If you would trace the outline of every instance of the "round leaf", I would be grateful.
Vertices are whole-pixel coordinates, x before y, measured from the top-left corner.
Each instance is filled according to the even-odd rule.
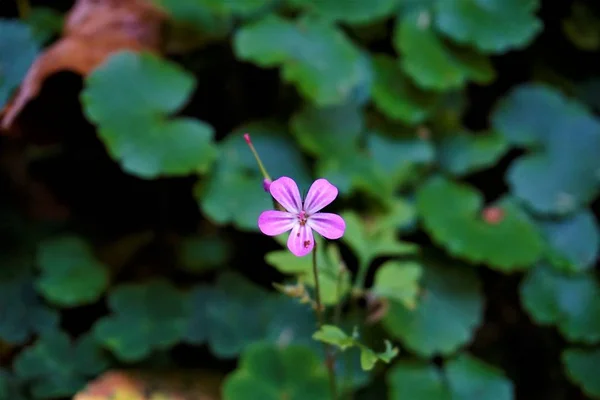
[[[111,156],[118,161],[126,172],[148,179],[164,176],[182,176],[206,171],[216,157],[216,152],[213,142],[213,128],[206,123],[189,118],[170,118],[169,115],[175,112],[184,105],[194,89],[195,83],[193,76],[176,65],[149,53],[134,53],[126,51],[113,55],[86,78],[86,86],[81,95],[87,117],[99,126],[99,134]]]
[[[382,322],[389,333],[402,341],[405,346],[414,352],[422,356],[429,357],[439,354],[446,355],[455,351],[461,346],[470,341],[476,327],[481,323],[483,315],[483,298],[481,292],[480,284],[474,271],[462,265],[453,265],[442,261],[426,260],[422,263],[423,271],[422,285],[423,289],[421,295],[417,300],[417,308],[411,309],[391,299],[389,309]]]
[[[362,1],[349,2],[341,6],[338,0],[322,0],[318,1],[302,0],[286,0],[291,6],[302,9],[311,14],[327,20],[345,22],[353,24],[363,24],[376,21],[393,13],[398,6],[399,0],[373,0],[369,2],[360,2]]]
[[[443,138],[439,144],[438,151],[438,162],[443,169],[456,176],[461,176],[487,168],[495,165],[503,155],[507,152],[509,148],[507,140],[501,135],[493,133],[485,134],[477,134],[459,133]]]
[[[541,234],[523,211],[512,201],[506,199],[495,205],[501,210],[502,216],[499,222],[488,222],[481,217],[482,196],[469,187],[461,184],[455,183],[440,177],[434,177],[420,188],[417,194],[417,208],[423,222],[425,229],[432,238],[454,255],[476,263],[485,263],[494,268],[504,271],[512,271],[516,269],[528,267],[541,257],[544,246]],[[505,251],[509,247],[511,251]]]
[[[409,309],[415,309],[419,287],[419,280],[422,274],[422,267],[418,263],[412,262],[388,261],[379,267],[375,275],[375,281],[372,291],[379,296],[384,297],[397,302]]]
[[[62,237],[42,242],[38,248],[37,263],[42,272],[41,276],[37,282],[37,287],[39,291],[46,299],[55,304],[64,307],[72,307],[96,302],[107,288],[109,277],[107,267],[96,259],[90,246],[83,240],[77,237]]]
[[[600,365],[600,349],[580,349],[572,348],[564,351],[562,355],[562,360],[565,366],[568,377],[575,383],[580,386],[585,393],[591,397],[596,398],[600,398],[600,381],[598,378],[598,365]]]

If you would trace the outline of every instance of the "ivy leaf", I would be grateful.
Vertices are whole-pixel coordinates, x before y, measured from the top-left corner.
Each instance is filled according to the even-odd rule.
[[[111,156],[119,162],[124,171],[145,179],[150,179],[165,176],[183,176],[195,173],[206,172],[216,157],[216,152],[213,142],[213,128],[206,123],[190,118],[174,118],[168,117],[184,105],[194,90],[195,81],[193,76],[176,65],[149,53],[136,53],[124,51],[112,56],[88,76],[81,97],[87,117],[99,126],[99,135]],[[115,97],[117,91],[123,95]]]
[[[434,30],[432,24],[432,14],[428,11],[423,10],[419,13],[415,12],[398,19],[393,38],[395,48],[402,56],[400,62],[404,71],[413,79],[418,86],[426,90],[443,91],[461,88],[471,80],[482,84],[491,82],[496,76],[488,57],[470,50],[455,48],[445,43]]]
[[[20,85],[26,74],[29,68],[35,59],[39,50],[39,47],[32,31],[29,26],[17,20],[4,19],[0,19],[0,32],[2,32],[0,43],[0,110],[4,107],[12,95],[14,90]]]
[[[540,224],[552,249],[566,262],[565,268],[567,272],[578,272],[590,269],[594,266],[598,257],[600,238],[600,229],[593,213],[589,210],[585,209],[559,220],[541,220]]]
[[[490,53],[504,53],[510,50],[522,48],[529,44],[542,29],[542,24],[535,14],[539,4],[539,0],[489,0],[484,3],[467,0],[445,0],[436,2],[435,10],[436,16],[435,23],[437,28],[450,38],[459,43],[473,46],[483,52]]]
[[[36,283],[39,292],[49,301],[59,306],[66,307],[73,307],[96,302],[108,287],[109,279],[108,268],[94,257],[93,250],[87,243],[80,238],[72,236],[65,236],[58,238],[47,240],[39,245],[37,257],[37,263],[42,271],[42,275]]]
[[[396,10],[400,1],[398,0],[375,0],[369,3],[363,2],[353,2],[341,6],[337,0],[323,0],[319,1],[299,0],[286,0],[290,5],[303,10],[308,13],[329,21],[333,21],[346,22],[352,24],[364,24],[374,22],[390,15]]]
[[[83,388],[90,378],[94,377],[107,368],[108,364],[101,351],[95,342],[92,336],[84,336],[73,342],[66,333],[59,331],[45,333],[34,344],[21,352],[16,359],[14,365],[15,371],[18,378],[28,383],[35,398],[48,399],[71,396]]]
[[[598,372],[597,367],[600,363],[600,349],[581,349],[571,348],[564,351],[562,355],[562,361],[566,368],[567,375],[571,381],[580,386],[587,395],[594,398],[600,398],[600,382],[598,379]]]
[[[160,280],[153,280],[146,283],[130,284],[122,284],[111,291],[108,297],[108,303],[112,311],[110,315],[100,318],[93,327],[94,334],[97,340],[110,350],[121,360],[125,362],[133,362],[138,361],[150,355],[152,351],[167,349],[181,340],[185,333],[190,314],[188,297],[167,282]]]
[[[600,342],[600,321],[596,316],[600,311],[600,286],[592,274],[566,275],[545,266],[541,266],[529,272],[520,287],[521,301],[525,309],[534,321],[541,325],[555,325],[562,335],[570,341],[592,344]]]
[[[419,281],[422,275],[422,269],[421,265],[415,262],[387,261],[378,268],[375,275],[375,281],[372,291],[377,295],[397,302],[408,309],[415,309],[419,290]]]
[[[495,205],[501,214],[498,221],[487,221],[480,216],[483,201],[481,195],[473,189],[465,185],[452,182],[442,177],[434,177],[417,191],[417,207],[425,229],[432,238],[452,254],[475,263],[484,263],[493,268],[503,271],[512,271],[528,267],[540,258],[544,249],[544,244],[541,233],[527,215],[511,199],[504,199]],[[507,252],[508,247],[511,251]]]
[[[384,326],[390,334],[402,341],[406,347],[421,356],[427,357],[450,354],[469,341],[478,325],[482,322],[483,314],[483,298],[479,281],[473,270],[469,269],[462,265],[452,264],[448,261],[428,259],[422,262],[423,272],[421,283],[423,289],[415,309],[409,309],[392,299],[389,303],[389,309],[382,321]]]
[[[350,97],[353,91],[361,82],[364,77],[364,61],[359,51],[336,25],[318,19],[304,18],[297,21],[290,21],[274,15],[270,16],[244,26],[236,32],[233,44],[236,55],[242,60],[252,62],[262,67],[272,67],[281,66],[282,80],[295,84],[303,95],[319,106],[340,104]]]
[[[432,93],[423,91],[415,87],[404,74],[398,62],[389,56],[379,54],[374,57],[373,62],[373,66],[375,74],[372,92],[373,101],[376,107],[384,114],[391,119],[402,122],[409,125],[416,125],[422,123],[432,114],[437,102],[437,96]]]
[[[33,286],[32,277],[25,275],[6,278],[0,280],[0,309],[2,312],[0,315],[0,339],[10,344],[21,344],[30,339],[33,334],[46,332],[52,330],[58,326],[59,316],[57,312],[44,305],[37,296]]]
[[[301,154],[291,141],[285,137],[285,130],[278,126],[265,123],[253,123],[236,130],[219,144],[221,155],[207,181],[197,184],[194,193],[203,212],[216,223],[222,225],[231,223],[239,229],[250,231],[259,231],[257,221],[261,212],[273,207],[271,196],[264,192],[261,183],[263,179],[254,158],[242,136],[243,132],[251,132],[253,144],[264,159],[264,164],[268,171],[276,171],[279,175],[271,177],[275,179],[280,176],[292,176],[300,186],[308,187],[312,181],[308,170]]]
[[[237,369],[227,377],[223,385],[223,400],[242,400],[296,398],[308,398],[316,400],[329,400],[331,396],[329,390],[327,375],[324,365],[309,348],[298,346],[277,347],[266,343],[257,343],[248,347],[242,355]]]
[[[192,273],[201,273],[215,269],[223,266],[230,260],[232,253],[231,244],[222,237],[216,236],[191,236],[183,239],[179,247],[179,258],[183,269]]]
[[[412,361],[402,361],[396,364],[388,374],[387,379],[390,389],[390,400],[396,400],[404,399],[443,400],[459,399],[464,400],[514,400],[514,389],[513,385],[500,370],[467,354],[462,354],[447,362],[442,369],[430,364]]]
[[[438,148],[438,162],[442,168],[455,176],[461,176],[487,168],[495,165],[498,161],[509,149],[509,144],[505,137],[496,133],[478,134],[471,134],[464,132],[445,137],[440,142]]]

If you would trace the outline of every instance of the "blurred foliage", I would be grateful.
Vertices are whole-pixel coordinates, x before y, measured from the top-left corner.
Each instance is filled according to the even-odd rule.
[[[132,0],[27,1],[0,1],[0,105],[3,135],[0,139],[0,399],[179,400],[330,399],[327,366],[335,369],[340,395],[357,399],[427,400],[600,399],[600,284],[598,280],[600,167],[600,57],[600,7],[594,2],[537,0]],[[274,205],[261,186],[263,177],[241,134],[248,132],[271,177],[292,176],[304,194],[314,179],[325,177],[339,189],[339,198],[330,208],[345,218],[346,232],[338,243],[318,242],[316,257],[326,324],[318,328],[311,257],[297,258],[286,249],[286,237],[267,238],[258,232],[257,216]],[[165,390],[152,375],[174,376],[175,386]],[[144,370],[144,380],[118,371]]]

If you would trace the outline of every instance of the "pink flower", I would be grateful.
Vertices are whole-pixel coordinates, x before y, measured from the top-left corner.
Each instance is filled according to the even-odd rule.
[[[317,179],[311,186],[303,203],[297,184],[290,177],[281,177],[272,182],[269,189],[272,196],[287,210],[285,211],[270,210],[262,213],[258,220],[258,226],[263,233],[270,236],[275,236],[291,230],[287,245],[290,251],[295,255],[299,257],[309,254],[314,246],[313,230],[328,239],[337,239],[343,236],[345,229],[345,222],[339,215],[331,213],[324,213],[318,212],[332,202],[338,195],[338,189],[325,179]]]

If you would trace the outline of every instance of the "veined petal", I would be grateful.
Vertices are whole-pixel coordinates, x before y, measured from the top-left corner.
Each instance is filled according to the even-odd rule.
[[[284,176],[277,179],[271,183],[269,189],[272,196],[289,212],[297,214],[302,210],[302,201],[298,187],[293,179]]]
[[[333,201],[338,196],[338,189],[327,180],[322,178],[316,180],[311,186],[304,202],[304,209],[309,215],[318,212]]]
[[[275,236],[283,233],[293,228],[295,223],[299,225],[299,222],[295,215],[287,212],[272,210],[262,212],[258,220],[258,226],[262,233],[269,236]]]
[[[317,213],[310,216],[307,221],[307,225],[324,237],[328,239],[338,239],[343,236],[346,227],[345,222],[341,216],[331,213]]]
[[[299,224],[295,224],[292,230],[288,239],[287,245],[290,251],[296,256],[301,257],[306,255],[310,253],[314,246],[314,240],[311,228],[306,225],[302,225],[298,223]]]

